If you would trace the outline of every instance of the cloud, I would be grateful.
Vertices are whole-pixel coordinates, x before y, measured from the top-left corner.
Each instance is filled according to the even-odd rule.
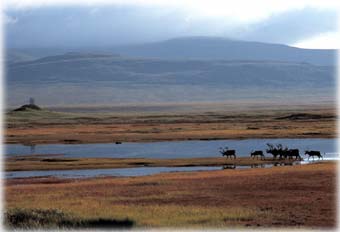
[[[131,6],[122,4],[106,6],[60,6],[6,10],[6,16],[16,23],[7,23],[5,33],[7,46],[12,47],[89,47],[112,46],[125,44],[151,42],[177,37],[198,35],[211,36],[222,36],[237,39],[277,43],[292,44],[320,34],[336,30],[336,11],[328,9],[302,8],[273,14],[260,20],[244,21],[231,16],[217,15],[209,17],[194,13],[186,8],[166,7],[160,7],[156,5]]]
[[[12,24],[17,23],[18,19],[19,18],[9,16],[6,14],[4,13],[2,14],[3,18],[3,22],[6,24]]]
[[[340,43],[339,45],[340,38],[340,34],[337,30],[337,32],[331,32],[323,33],[319,35],[296,42],[298,43],[293,44],[293,46],[303,48],[309,48],[328,49],[332,49],[337,48],[335,49],[340,49]]]
[[[337,29],[337,12],[334,10],[320,10],[312,8],[303,8],[305,9],[285,12],[281,14],[274,15],[265,21],[255,24],[249,26],[247,31],[246,31],[240,35],[244,39],[268,42],[291,44],[306,38],[313,37],[322,33],[336,31]]]

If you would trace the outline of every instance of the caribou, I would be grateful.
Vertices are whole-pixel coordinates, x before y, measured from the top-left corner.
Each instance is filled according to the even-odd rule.
[[[268,149],[266,149],[266,152],[273,155],[273,159],[276,159],[279,155],[279,159],[281,159],[284,157],[284,153],[289,149],[287,147],[283,148],[282,144],[277,144],[276,146],[272,144],[268,143],[267,142]]]
[[[221,152],[222,156],[226,156],[227,158],[231,157],[230,158],[234,157],[232,158],[236,159],[236,154],[235,150],[228,150],[228,147],[223,148],[225,149],[221,148],[220,149],[220,154]]]
[[[299,153],[299,150],[297,149],[290,149],[284,152],[284,158],[293,159],[294,156],[297,161],[299,159],[300,160],[302,159]]]
[[[283,147],[282,144],[278,144],[274,145],[269,143],[267,143],[268,149],[267,147],[266,152],[273,155],[273,160],[276,160],[279,156],[279,160],[284,159],[286,159],[303,160],[300,154],[298,149],[288,149],[288,147]],[[232,158],[236,159],[236,151],[234,150],[229,150],[227,146],[224,148],[220,147],[220,151],[219,151],[222,155],[232,159]],[[323,159],[323,157],[320,152],[321,151],[306,150],[304,155],[308,155],[308,161],[312,156],[314,161],[314,159],[315,155],[319,159]],[[260,157],[261,160],[265,159],[265,156],[262,150],[257,150],[253,151],[253,149],[250,153],[250,157],[253,159]],[[280,165],[281,166],[283,164],[276,162],[275,161],[274,166]],[[229,168],[231,167],[227,167],[225,168]]]
[[[305,153],[305,155],[308,155],[308,161],[310,157],[313,157],[313,161],[314,160],[314,156],[317,156],[319,160],[321,157],[323,160],[323,157],[320,152],[321,151],[312,151],[314,150],[310,151],[306,150]]]
[[[275,145],[267,143],[268,149],[267,148],[266,152],[272,154],[274,159],[276,159],[279,155],[279,159],[291,159],[295,158],[297,160],[302,160],[301,155],[300,157],[299,150],[297,149],[288,149],[288,147],[284,147],[280,144]]]
[[[255,150],[257,151],[252,151],[250,155],[252,159],[253,157],[253,160],[256,156],[256,158],[260,157],[261,161],[263,159],[265,159],[265,157],[262,150]]]

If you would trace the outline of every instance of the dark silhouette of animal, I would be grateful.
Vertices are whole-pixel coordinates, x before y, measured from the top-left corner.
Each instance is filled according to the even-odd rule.
[[[290,149],[284,152],[284,158],[293,159],[294,156],[296,160],[300,160],[302,159],[299,153],[299,150],[297,149]]]
[[[265,158],[264,153],[263,155],[263,151],[259,150],[255,150],[257,151],[252,151],[250,155],[254,160],[255,156],[256,158],[260,157],[261,160]]]
[[[279,159],[283,159],[281,158],[284,157],[285,150],[286,152],[288,149],[287,147],[283,148],[282,144],[272,145],[274,144],[267,143],[268,149],[267,147],[266,152],[273,155],[273,159],[276,159],[279,155]]]
[[[320,152],[321,151],[305,151],[305,155],[308,155],[308,161],[310,157],[313,157],[313,161],[314,160],[314,156],[317,156],[319,160],[321,157],[323,160],[323,157]]]
[[[227,158],[231,157],[230,158],[234,157],[232,158],[236,159],[236,154],[235,150],[228,150],[228,147],[223,148],[225,149],[221,148],[220,149],[220,154],[221,152],[222,156],[226,156]]]

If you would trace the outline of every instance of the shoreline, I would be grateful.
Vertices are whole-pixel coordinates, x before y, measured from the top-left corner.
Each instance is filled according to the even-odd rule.
[[[60,158],[53,156],[47,156],[39,155],[39,157],[32,155],[26,156],[5,158],[5,171],[30,171],[63,170],[101,169],[127,168],[146,167],[203,167],[201,166],[209,167],[229,165],[242,166],[263,165],[267,164],[278,165],[291,165],[298,160],[288,159],[282,160],[274,159],[267,157],[263,160],[246,157],[241,157],[234,159],[228,159],[224,157],[214,157],[192,158],[157,159],[153,158]]]

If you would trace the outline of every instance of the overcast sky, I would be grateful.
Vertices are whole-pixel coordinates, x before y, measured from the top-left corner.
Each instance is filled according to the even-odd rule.
[[[232,1],[210,1],[160,0],[156,1],[150,0],[108,0],[87,0],[83,1],[77,0],[72,1],[62,0],[6,0],[3,4],[3,18],[5,25],[5,39],[7,46],[20,48],[27,47],[72,47],[95,46],[111,46],[125,44],[150,42],[185,36],[218,36],[236,39],[288,44],[289,45],[310,48],[339,48],[339,40],[337,11],[340,5],[339,1],[326,0],[320,1],[306,0],[292,1],[270,0],[246,1],[242,0]]]

